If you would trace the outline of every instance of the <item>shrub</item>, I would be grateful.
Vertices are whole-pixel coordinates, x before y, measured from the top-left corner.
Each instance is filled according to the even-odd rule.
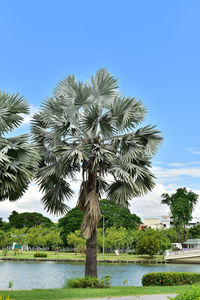
[[[15,256],[18,252],[19,254],[19,250],[15,248],[13,249],[13,253]]]
[[[47,253],[41,252],[36,252],[35,254],[34,252],[34,257],[47,257]]]
[[[86,252],[86,245],[78,245],[76,249],[77,251],[77,253],[81,253],[83,256]]]
[[[200,287],[198,286],[192,286],[191,288],[180,294],[173,298],[169,297],[169,299],[178,300],[195,300],[200,299]]]
[[[153,236],[145,236],[139,240],[136,245],[136,253],[139,254],[143,255],[148,255],[152,257],[156,254],[157,254],[160,249],[160,247],[159,242],[157,238]]]
[[[143,286],[168,286],[187,285],[193,284],[199,282],[200,282],[200,273],[196,273],[176,272],[166,272],[158,273],[160,272],[156,272],[154,273],[149,273],[145,274],[142,278],[142,282]]]
[[[69,288],[106,288],[110,287],[110,276],[108,275],[104,275],[106,276],[100,279],[99,279],[95,277],[91,277],[89,276],[81,278],[73,279],[69,279],[67,282],[66,286]]]

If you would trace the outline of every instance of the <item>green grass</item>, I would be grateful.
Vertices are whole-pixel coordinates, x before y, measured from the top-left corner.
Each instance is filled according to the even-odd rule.
[[[155,256],[151,258],[147,256],[129,255],[123,253],[118,256],[117,256],[113,253],[106,253],[103,258],[103,254],[98,254],[97,259],[100,260],[116,260],[114,261],[121,260],[138,261],[138,260],[142,261],[146,260],[157,261],[155,260],[164,261],[163,256],[159,255]],[[56,256],[54,251],[45,251],[47,254],[47,260],[50,259],[58,259],[62,260],[65,259],[78,260],[76,259],[85,261],[85,255],[81,255],[79,254],[77,255],[73,253],[60,253]],[[18,253],[16,256],[10,249],[6,257],[3,255],[3,251],[1,249],[0,253],[0,257],[19,259],[17,258],[25,258],[30,259],[34,258],[34,253],[37,251],[27,251],[22,253]],[[43,259],[45,258],[40,258]]]
[[[39,289],[23,291],[11,291],[11,293],[7,291],[0,291],[0,295],[6,296],[11,294],[12,298],[16,299],[25,300],[43,300],[52,299],[56,300],[65,299],[73,299],[90,298],[95,297],[93,298],[105,297],[120,296],[137,295],[160,294],[174,294],[182,292],[189,288],[189,286],[185,286],[153,287],[136,287],[130,286],[132,287],[113,287],[106,289],[66,289],[68,288],[60,289]]]

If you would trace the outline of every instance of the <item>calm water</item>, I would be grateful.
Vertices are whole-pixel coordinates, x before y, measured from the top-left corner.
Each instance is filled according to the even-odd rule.
[[[10,280],[14,283],[13,289],[23,289],[46,288],[61,288],[67,279],[71,278],[84,276],[84,264],[72,263],[41,262],[22,262],[4,261],[0,261],[0,289],[7,289]],[[200,272],[200,265],[192,265],[186,264],[182,265],[170,264],[147,265],[141,264],[100,264],[98,267],[98,276],[101,277],[107,274],[111,275],[112,279],[112,285],[123,285],[124,278],[128,280],[127,285],[132,285],[137,286],[141,285],[141,279],[144,274],[150,272],[175,271],[196,272]]]

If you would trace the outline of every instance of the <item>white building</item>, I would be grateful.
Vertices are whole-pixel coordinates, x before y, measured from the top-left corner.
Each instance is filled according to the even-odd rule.
[[[160,218],[144,218],[144,222],[143,222],[145,226],[146,224],[147,228],[158,229],[162,229],[163,227],[163,226],[160,221]]]
[[[200,249],[200,239],[189,239],[185,242],[184,243],[184,247],[189,248],[196,249]]]

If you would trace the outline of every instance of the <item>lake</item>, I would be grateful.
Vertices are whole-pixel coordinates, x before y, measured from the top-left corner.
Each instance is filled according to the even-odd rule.
[[[84,263],[45,262],[4,261],[3,261],[0,261],[0,289],[7,289],[10,281],[14,282],[13,289],[30,289],[41,288],[45,289],[52,288],[62,288],[67,279],[84,276]],[[136,286],[141,286],[141,279],[143,275],[149,272],[166,272],[170,271],[189,272],[200,272],[200,265],[188,264],[116,264],[112,264],[98,264],[98,278],[102,277],[108,273],[111,277],[112,285],[116,286],[117,285],[122,286],[125,279],[128,279],[127,285]]]

